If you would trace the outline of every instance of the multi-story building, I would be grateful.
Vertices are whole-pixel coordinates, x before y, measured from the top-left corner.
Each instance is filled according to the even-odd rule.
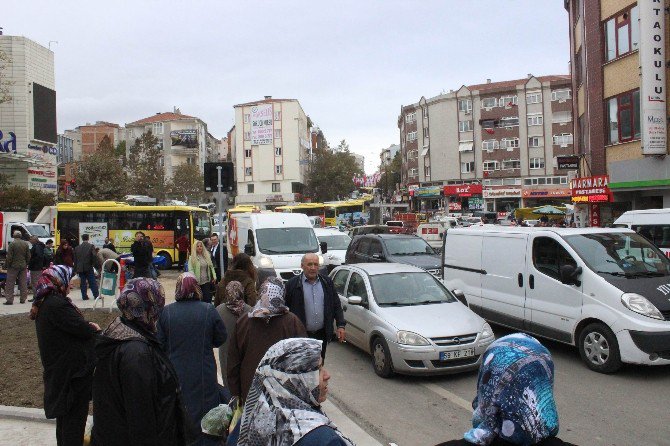
[[[58,148],[57,161],[58,165],[74,162],[74,143],[73,139],[69,137],[62,134],[57,134],[58,142]]]
[[[317,126],[311,128],[312,153],[317,152],[321,150],[325,150],[328,149],[329,145],[322,130]]]
[[[558,168],[556,157],[573,153],[571,85],[569,76],[549,76],[537,77],[531,75],[523,79],[467,86],[429,99],[423,97],[415,104],[402,107],[398,122],[402,160],[402,182],[417,209],[447,208],[452,211],[479,210],[506,212],[518,207],[550,203],[558,204],[569,199],[568,170]],[[469,189],[456,187],[470,184]]]
[[[74,161],[80,161],[82,158],[82,146],[81,133],[77,128],[69,130],[65,130],[62,135],[72,140],[73,153],[73,157]]]
[[[57,148],[56,99],[54,67],[54,53],[47,48],[25,37],[0,35],[0,50],[8,56],[2,80],[8,81],[10,99],[0,104],[0,171],[9,176],[11,184],[57,194]]]
[[[357,166],[361,171],[365,171],[365,157],[362,155],[355,153],[351,153],[351,154],[355,159],[356,164]]]
[[[390,165],[393,160],[397,154],[400,150],[400,145],[396,144],[392,144],[387,148],[381,150],[380,157],[380,165],[382,170],[389,165]]]
[[[235,125],[228,134],[236,170],[237,193],[236,204],[254,204],[264,208],[272,208],[301,200],[311,157],[311,122],[296,99],[274,99],[269,95],[262,100],[234,105]]]
[[[204,168],[204,163],[207,159],[207,125],[199,118],[182,114],[176,107],[173,112],[158,113],[152,116],[129,123],[125,125],[126,152],[129,156],[131,148],[134,144],[136,139],[140,138],[144,133],[150,132],[158,138],[158,146],[164,153],[161,163],[165,171],[166,178],[170,178],[178,165],[189,164],[197,165],[202,173]]]
[[[583,180],[573,182],[573,191],[578,208],[588,217],[592,225],[610,224],[624,210],[670,207],[670,158],[666,157],[667,151],[667,127],[668,107],[666,95],[668,66],[667,61],[668,46],[666,30],[668,25],[667,2],[648,0],[564,0],[569,17],[570,51],[574,95],[573,99],[575,145],[580,157],[579,175]],[[583,186],[598,180],[609,183],[591,194],[585,193]]]

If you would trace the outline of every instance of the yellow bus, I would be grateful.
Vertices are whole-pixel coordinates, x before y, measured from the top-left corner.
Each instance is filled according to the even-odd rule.
[[[151,239],[155,254],[166,258],[166,265],[171,266],[178,257],[178,251],[175,245],[176,240],[183,236],[188,237],[191,247],[196,240],[203,240],[212,234],[212,222],[209,212],[200,208],[187,206],[134,206],[118,202],[77,202],[75,203],[59,203],[57,207],[55,228],[55,240],[58,247],[62,238],[69,240],[71,244],[79,244],[81,231],[87,232],[94,243],[109,236],[119,253],[129,252],[137,231],[141,231]]]
[[[319,217],[321,220],[321,226],[323,226],[325,221],[325,205],[322,203],[298,203],[294,205],[279,206],[275,208],[275,212],[290,213],[301,213],[306,215],[309,217]]]
[[[325,203],[325,220],[326,226],[351,225],[361,225],[365,224],[369,221],[368,200],[364,199],[351,199],[351,200],[328,202]]]
[[[239,213],[242,213],[258,211],[261,209],[257,206],[253,205],[238,205],[233,208],[229,208],[226,212],[226,216],[227,220],[229,220],[231,215]]]

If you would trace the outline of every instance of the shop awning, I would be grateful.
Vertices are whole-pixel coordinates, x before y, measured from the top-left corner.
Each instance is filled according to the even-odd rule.
[[[472,151],[474,146],[474,142],[473,141],[469,141],[467,142],[463,142],[459,143],[459,152]]]

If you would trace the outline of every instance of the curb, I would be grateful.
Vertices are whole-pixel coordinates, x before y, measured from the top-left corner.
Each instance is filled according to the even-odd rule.
[[[25,421],[46,423],[47,424],[56,424],[56,419],[46,419],[43,409],[0,405],[0,418],[5,419],[11,419]]]

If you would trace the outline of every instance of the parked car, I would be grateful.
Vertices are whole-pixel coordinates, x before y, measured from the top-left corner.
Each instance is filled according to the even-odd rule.
[[[369,234],[355,237],[349,245],[346,254],[345,263],[349,264],[362,263],[373,263],[380,262],[408,264],[422,268],[437,277],[441,277],[441,271],[440,258],[431,246],[423,239],[415,235],[385,234]]]
[[[422,269],[410,265],[386,263],[343,265],[336,268],[330,274],[341,302],[347,323],[346,340],[355,346],[372,355],[373,370],[381,377],[391,377],[394,373],[409,374],[436,374],[478,369],[484,351],[495,338],[491,327],[480,317],[463,304],[437,279]]]
[[[322,228],[315,228],[314,231],[318,239],[321,244],[326,243],[327,253],[324,255],[325,265],[329,273],[332,269],[344,263],[347,248],[352,239],[348,235],[336,229]]]
[[[371,234],[386,234],[391,233],[389,226],[383,225],[367,225],[363,226],[359,226],[351,228],[348,235],[352,238],[358,235]]]

